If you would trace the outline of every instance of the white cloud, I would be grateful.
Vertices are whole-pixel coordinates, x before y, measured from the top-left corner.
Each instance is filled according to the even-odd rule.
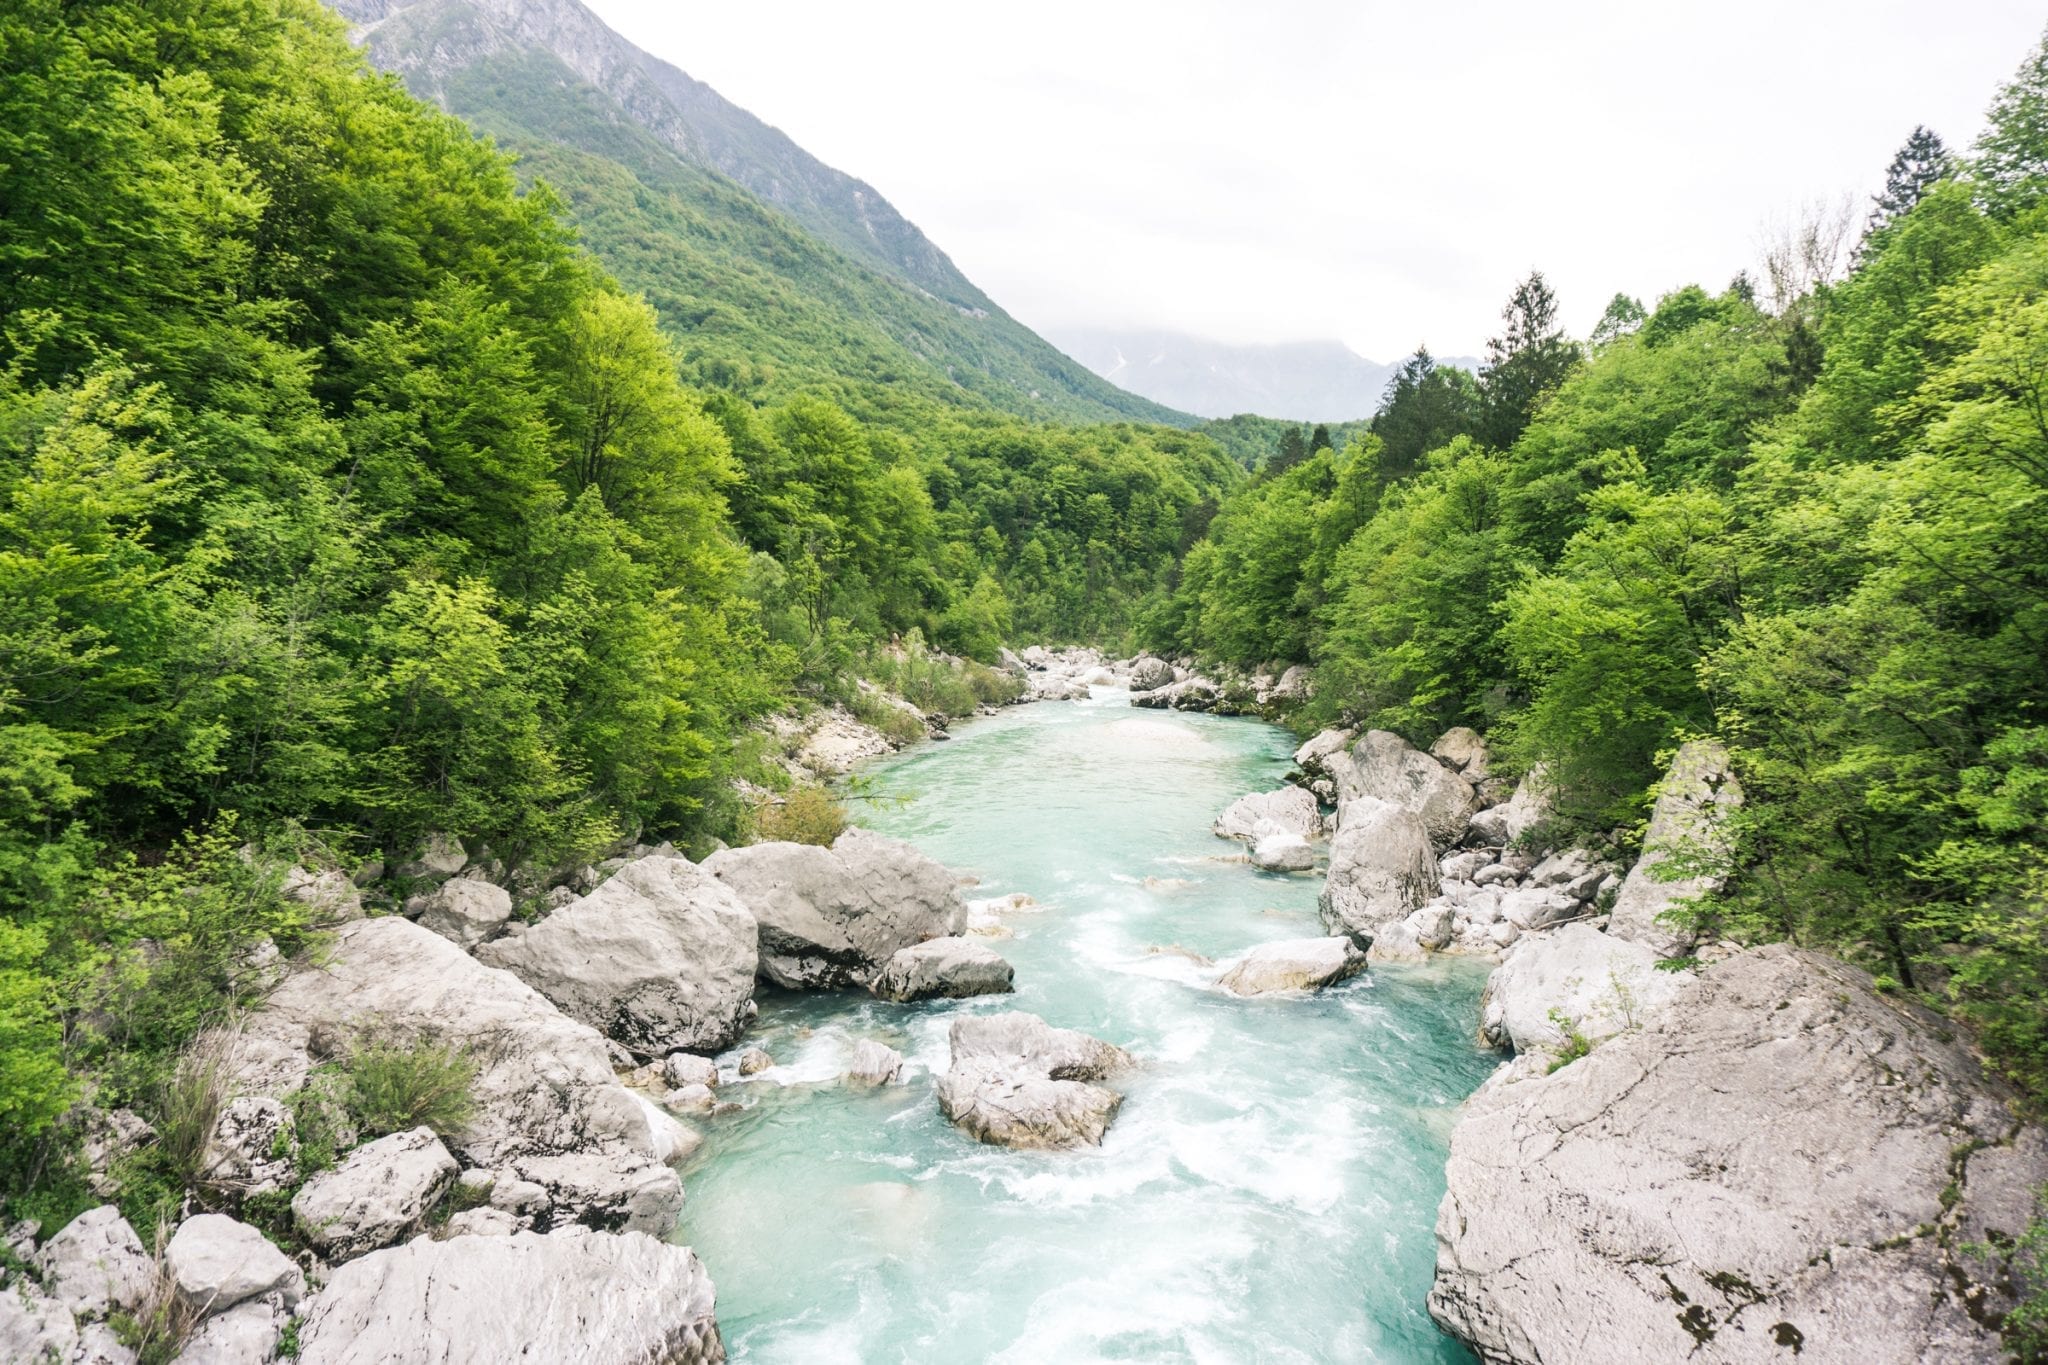
[[[1897,0],[1726,0],[1722,3],[1344,3],[1340,0],[1043,0],[1030,6],[890,0],[858,6],[812,0],[588,0],[608,24],[782,129],[823,160],[873,183],[996,299],[1027,323],[1158,326],[1239,342],[1338,337],[1372,358],[1397,357],[1425,338],[1439,354],[1477,353],[1514,281],[1534,265],[1549,274],[1575,330],[1586,331],[1616,289],[1652,298],[1690,280],[1716,288],[1754,260],[1760,226],[1808,200],[1872,192],[1892,151],[1922,121],[1959,147],[1974,136],[1993,93],[2039,38],[2043,13],[2018,0],[1954,0],[1938,9]]]

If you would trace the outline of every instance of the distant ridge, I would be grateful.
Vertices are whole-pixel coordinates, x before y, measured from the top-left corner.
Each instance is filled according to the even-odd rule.
[[[1260,345],[1231,345],[1166,331],[1073,327],[1049,329],[1049,339],[1098,375],[1131,392],[1211,420],[1247,413],[1302,422],[1348,422],[1372,416],[1401,362],[1379,363],[1361,357],[1339,342],[1329,341]],[[1453,357],[1438,363],[1476,370],[1477,360]]]
[[[378,66],[398,74],[411,89],[492,134],[564,190],[589,244],[628,285],[645,290],[674,331],[702,335],[727,372],[739,361],[767,362],[782,386],[828,376],[860,383],[898,384],[948,401],[987,405],[1033,418],[1127,419],[1186,426],[1194,419],[1104,381],[1010,317],[873,187],[816,159],[780,132],[676,67],[628,43],[577,0],[331,0]]]

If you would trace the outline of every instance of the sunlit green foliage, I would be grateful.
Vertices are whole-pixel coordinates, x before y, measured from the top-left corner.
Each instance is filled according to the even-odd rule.
[[[1895,158],[1851,274],[1764,312],[1742,280],[1720,294],[1683,287],[1647,311],[1618,295],[1583,356],[1560,334],[1539,276],[1518,287],[1480,386],[1478,424],[1414,460],[1386,458],[1384,484],[1361,502],[1312,462],[1225,500],[1170,602],[1147,617],[1154,643],[1235,661],[1314,661],[1319,689],[1304,721],[1352,720],[1393,727],[1424,743],[1453,723],[1486,726],[1505,770],[1546,763],[1560,791],[1564,829],[1595,833],[1640,822],[1662,758],[1687,735],[1715,732],[1730,744],[1746,793],[1727,889],[1698,908],[1707,927],[1744,939],[1785,937],[1829,947],[1976,1025],[1987,1053],[2037,1098],[2048,1094],[2048,738],[2048,209],[2048,45],[1999,94],[1984,141],[1959,161],[1921,128]],[[1311,527],[1353,525],[1327,559]]]

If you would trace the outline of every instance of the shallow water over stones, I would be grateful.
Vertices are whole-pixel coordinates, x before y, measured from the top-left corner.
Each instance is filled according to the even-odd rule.
[[[721,1095],[748,1108],[708,1121],[708,1142],[690,1170],[680,1237],[698,1249],[718,1285],[718,1314],[733,1359],[752,1362],[1036,1361],[1469,1361],[1424,1313],[1434,1254],[1432,1230],[1453,1110],[1496,1062],[1474,1042],[1481,963],[1377,969],[1315,997],[1237,999],[1210,986],[1224,964],[1256,943],[1317,935],[1317,877],[1261,874],[1208,827],[1234,797],[1279,785],[1292,743],[1284,731],[1244,720],[1131,710],[1118,692],[1090,702],[1017,708],[868,770],[882,803],[859,809],[860,819],[982,879],[970,899],[1026,892],[1039,904],[1002,918],[1011,936],[986,940],[1016,966],[1016,995],[898,1005],[855,994],[765,994],[749,1042],[765,1045],[779,1064],[742,1084],[728,1062]],[[944,1122],[931,1093],[952,1016],[1021,1008],[1131,1049],[1142,1066],[1113,1082],[1128,1098],[1101,1148],[1053,1154],[982,1147]],[[840,1084],[857,1042],[871,1037],[904,1053],[903,1081],[875,1089]]]

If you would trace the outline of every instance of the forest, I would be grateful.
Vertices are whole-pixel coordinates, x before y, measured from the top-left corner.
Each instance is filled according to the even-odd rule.
[[[1663,761],[1687,737],[1719,735],[1747,794],[1733,851],[1717,858],[1728,889],[1692,907],[1702,924],[1743,943],[1787,939],[1842,953],[1894,989],[1970,1022],[1991,1060],[2038,1098],[2048,1087],[2048,561],[2048,50],[1997,95],[1983,139],[1962,156],[1918,128],[1894,158],[1866,222],[1813,221],[1774,245],[1761,277],[1676,289],[1650,305],[1618,295],[1584,343],[1565,336],[1540,273],[1516,288],[1478,379],[1417,356],[1402,370],[1368,434],[1290,465],[1272,460],[1223,506],[1144,625],[1152,646],[1238,662],[1312,660],[1319,689],[1308,720],[1376,724],[1425,743],[1453,724],[1483,729],[1523,772],[1544,764],[1569,835],[1627,846],[1639,834]]]
[[[1242,469],[1206,439],[1166,427],[1035,425],[988,407],[893,394],[888,425],[855,419],[832,393],[691,389],[706,368],[582,248],[546,182],[523,188],[507,155],[365,66],[338,19],[308,0],[135,0],[79,6],[29,0],[0,16],[0,1122],[11,1185],[49,1150],[39,1139],[88,1083],[104,1105],[139,1097],[201,1023],[251,989],[241,955],[262,935],[291,948],[300,927],[241,849],[321,849],[341,860],[401,855],[432,829],[483,842],[510,865],[552,865],[646,833],[697,847],[736,830],[735,776],[774,780],[752,760],[751,724],[771,710],[845,694],[875,647],[902,636],[986,659],[1008,638],[1108,638],[1126,632]]]
[[[843,696],[878,648],[904,638],[987,661],[1007,642],[1089,641],[1241,666],[1312,663],[1316,696],[1297,724],[1371,723],[1425,742],[1454,723],[1486,730],[1517,772],[1545,765],[1570,833],[1626,846],[1639,829],[1664,756],[1687,736],[1719,734],[1748,790],[1725,893],[1694,908],[1726,937],[1825,945],[1972,1025],[1993,1061],[2037,1098],[2048,1090],[2048,66],[2037,52],[1995,100],[1987,135],[1961,155],[1919,130],[1900,152],[1867,222],[1789,237],[1759,276],[1612,303],[1590,338],[1568,338],[1540,273],[1517,286],[1479,376],[1414,356],[1367,427],[1316,431],[1245,418],[1211,428],[1032,422],[962,391],[896,383],[892,348],[779,323],[773,280],[750,314],[686,325],[661,310],[664,275],[704,269],[702,257],[592,253],[633,191],[565,152],[526,166],[365,66],[339,21],[309,0],[22,0],[0,15],[0,1133],[0,1188],[26,1190],[60,1154],[46,1136],[86,1089],[105,1108],[144,1094],[200,1026],[255,988],[244,956],[260,936],[291,949],[308,929],[248,850],[391,859],[445,829],[515,864],[554,865],[638,836],[699,848],[736,831],[734,779],[765,780],[748,738],[776,710]],[[799,374],[749,354],[751,336],[780,327]],[[656,215],[682,215],[688,186],[667,186]]]

